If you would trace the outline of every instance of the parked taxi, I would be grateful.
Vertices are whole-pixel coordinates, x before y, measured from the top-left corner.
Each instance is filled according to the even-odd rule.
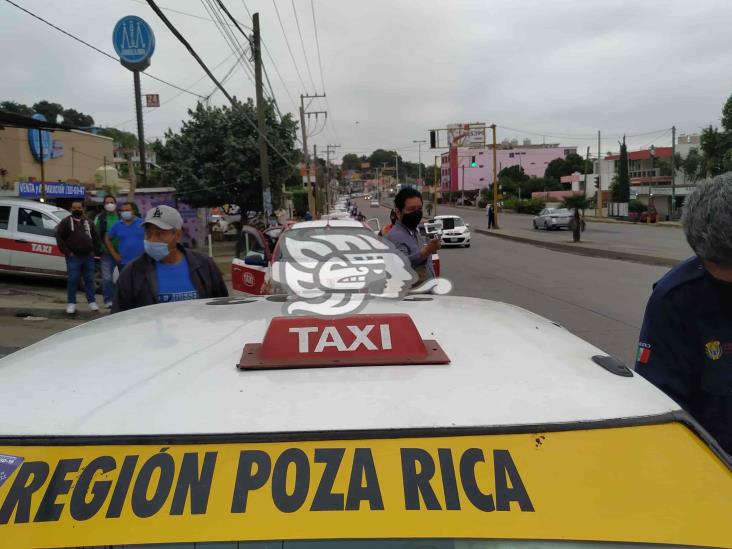
[[[51,337],[0,360],[0,546],[21,549],[35,547],[386,549],[449,548],[459,549],[707,546],[732,547],[732,471],[730,457],[672,400],[617,361],[552,322],[514,306],[472,298],[429,296],[369,300],[358,314],[332,318],[283,315],[283,296],[203,300],[151,306],[102,318]],[[124,341],[133,351],[109,352],[109,341]]]
[[[0,272],[9,272],[58,277],[66,276],[65,258],[57,246],[55,235],[55,227],[71,212],[56,206],[29,200],[0,198]]]

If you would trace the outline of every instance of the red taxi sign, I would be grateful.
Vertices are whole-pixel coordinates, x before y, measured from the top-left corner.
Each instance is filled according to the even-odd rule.
[[[270,323],[262,343],[245,345],[238,367],[243,370],[345,366],[426,364],[448,364],[450,360],[436,341],[422,339],[412,319],[406,314],[381,314],[377,315],[356,315],[338,318],[302,317],[274,317]]]

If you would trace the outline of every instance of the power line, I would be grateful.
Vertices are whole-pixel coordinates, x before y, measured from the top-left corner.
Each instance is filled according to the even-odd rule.
[[[268,57],[271,62],[274,69],[281,82],[286,94],[291,101],[297,112],[298,105],[291,94],[283,77],[268,48],[264,39],[262,37],[261,42]],[[241,1],[250,19],[252,19],[252,15],[247,5],[245,0]],[[266,71],[266,67],[263,65],[264,70],[270,90],[274,96],[272,88]]]
[[[45,19],[15,3],[11,0],[4,0],[8,3],[38,20],[60,32],[70,38],[86,46],[118,63],[119,59],[89,43],[67,31],[57,26]],[[181,87],[146,72],[142,72],[143,75],[167,85],[171,87],[198,97],[203,97]]]
[[[314,0],[311,0],[311,8],[316,44],[317,53],[321,84],[325,102],[326,108],[331,115],[329,128],[332,128],[332,132],[339,143],[341,141],[338,135],[335,125],[335,121],[328,100],[324,80],[324,73],[322,63],[317,24],[315,13]]]
[[[232,22],[247,41],[251,48],[250,38],[242,29],[238,24],[232,15],[221,0],[216,0],[220,8]],[[265,78],[269,88],[270,96],[272,100],[274,107],[278,114],[280,118],[282,118],[282,114],[277,103],[266,69],[262,64],[264,71]],[[235,40],[237,39],[234,36],[231,37]]]
[[[280,14],[279,10],[277,7],[275,0],[272,0],[276,13],[279,23],[281,27],[287,48],[293,63],[299,80],[302,85],[303,89],[307,92],[307,88],[298,68],[297,62],[292,51]]]
[[[253,72],[250,66],[244,63],[242,59],[245,50],[238,41],[229,28],[228,28],[213,4],[212,0],[201,0],[204,8],[216,21],[217,30],[224,39],[231,51],[236,54],[241,65],[252,85],[254,85]]]
[[[232,105],[236,105],[235,100],[215,77],[210,70],[188,42],[168,19],[156,4],[155,0],[146,0],[148,4],[179,41],[185,46],[188,51],[205,71],[209,77],[217,86]],[[295,170],[297,167],[275,147],[269,140],[266,135],[261,135],[269,147],[290,167]],[[257,124],[250,119],[243,109],[241,113],[244,118],[255,131],[260,134]]]
[[[291,0],[293,10],[295,17],[296,24],[299,36],[305,62],[308,74],[309,74],[310,80],[314,90],[317,90],[312,74],[309,63],[299,21],[299,19],[294,1],[295,0]]]
[[[171,8],[161,7],[162,10],[183,15],[201,20],[207,21],[215,23],[214,20],[203,16],[182,11]],[[144,0],[132,0],[132,1],[143,5],[148,5]],[[251,27],[248,27],[242,23],[237,22],[249,30],[252,30]]]

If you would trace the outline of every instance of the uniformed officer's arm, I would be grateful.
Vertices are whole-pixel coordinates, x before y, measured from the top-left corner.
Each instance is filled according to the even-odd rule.
[[[685,311],[679,301],[666,294],[661,295],[654,293],[649,300],[645,312],[636,359],[636,372],[646,378],[672,398],[682,407],[687,410],[698,385],[698,367],[695,352],[695,330],[688,325],[687,316],[690,311]]]

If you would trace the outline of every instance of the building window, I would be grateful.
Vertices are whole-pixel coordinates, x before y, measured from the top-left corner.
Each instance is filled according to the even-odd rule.
[[[514,158],[515,154],[516,153],[509,153],[509,158]]]
[[[571,155],[571,149],[564,149],[564,155],[565,157],[569,155],[570,153]]]

